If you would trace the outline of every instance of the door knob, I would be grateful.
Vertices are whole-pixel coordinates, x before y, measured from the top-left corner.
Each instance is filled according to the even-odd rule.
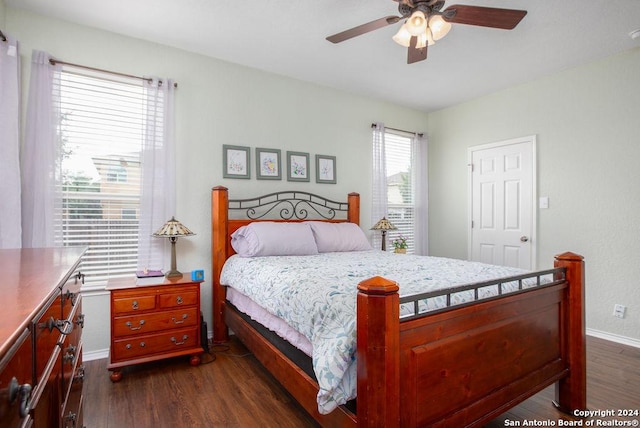
[[[524,243],[524,242],[528,242],[529,240],[530,239],[526,236],[522,236],[520,239],[520,241]]]

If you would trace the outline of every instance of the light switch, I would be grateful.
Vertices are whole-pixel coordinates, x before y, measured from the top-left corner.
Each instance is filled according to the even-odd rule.
[[[539,198],[539,208],[542,209],[548,209],[549,207],[549,197],[544,196]]]

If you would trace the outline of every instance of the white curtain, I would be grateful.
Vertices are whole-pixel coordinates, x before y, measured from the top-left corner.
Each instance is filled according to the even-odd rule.
[[[373,186],[372,193],[371,226],[375,225],[382,217],[387,216],[387,191],[387,178],[386,163],[385,140],[385,128],[383,123],[375,123],[373,127],[373,175],[372,180]],[[373,248],[381,248],[381,235],[379,231],[372,234],[372,244]]]
[[[176,206],[175,167],[175,129],[174,106],[175,91],[174,82],[170,79],[162,79],[152,78],[150,82],[145,83],[147,94],[146,129],[143,142],[141,162],[142,168],[142,187],[140,217],[140,226],[138,246],[138,271],[145,268],[154,269],[160,269],[168,267],[169,252],[167,243],[169,239],[153,238],[152,234],[174,215]]]
[[[428,161],[427,138],[422,134],[415,133],[412,143],[412,161],[413,165],[412,172],[412,189],[414,189],[415,218],[414,219],[414,236],[415,254],[422,255],[428,255]]]
[[[21,192],[19,154],[20,77],[19,73],[20,63],[19,49],[17,41],[7,34],[5,41],[0,40],[0,167],[0,194],[2,198],[0,205],[0,248],[21,248],[21,203],[20,196]]]
[[[53,246],[55,242],[55,206],[62,201],[58,195],[60,187],[55,182],[62,176],[55,170],[60,167],[59,148],[57,134],[59,94],[54,93],[53,80],[60,67],[49,64],[50,55],[45,52],[34,50],[32,56],[31,71],[25,128],[25,139],[21,165],[22,175],[22,243],[24,248]]]

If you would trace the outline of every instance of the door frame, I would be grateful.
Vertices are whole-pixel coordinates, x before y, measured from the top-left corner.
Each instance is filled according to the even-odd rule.
[[[474,152],[493,148],[527,142],[531,142],[532,158],[532,180],[531,223],[531,233],[529,241],[531,248],[530,257],[532,270],[537,269],[537,214],[538,210],[537,201],[537,135],[526,136],[469,147],[467,150],[467,156],[468,160],[467,164],[468,174],[467,208],[468,228],[467,241],[468,245],[467,254],[467,259],[472,260],[472,244],[473,201],[473,171],[472,164]]]

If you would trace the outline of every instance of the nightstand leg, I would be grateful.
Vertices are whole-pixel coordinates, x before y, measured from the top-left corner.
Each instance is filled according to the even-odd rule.
[[[200,365],[201,359],[200,355],[198,354],[194,355],[192,355],[190,359],[190,365],[192,366],[196,366]]]
[[[114,383],[118,382],[122,379],[122,375],[121,371],[117,370],[113,370],[110,374],[110,380]]]

